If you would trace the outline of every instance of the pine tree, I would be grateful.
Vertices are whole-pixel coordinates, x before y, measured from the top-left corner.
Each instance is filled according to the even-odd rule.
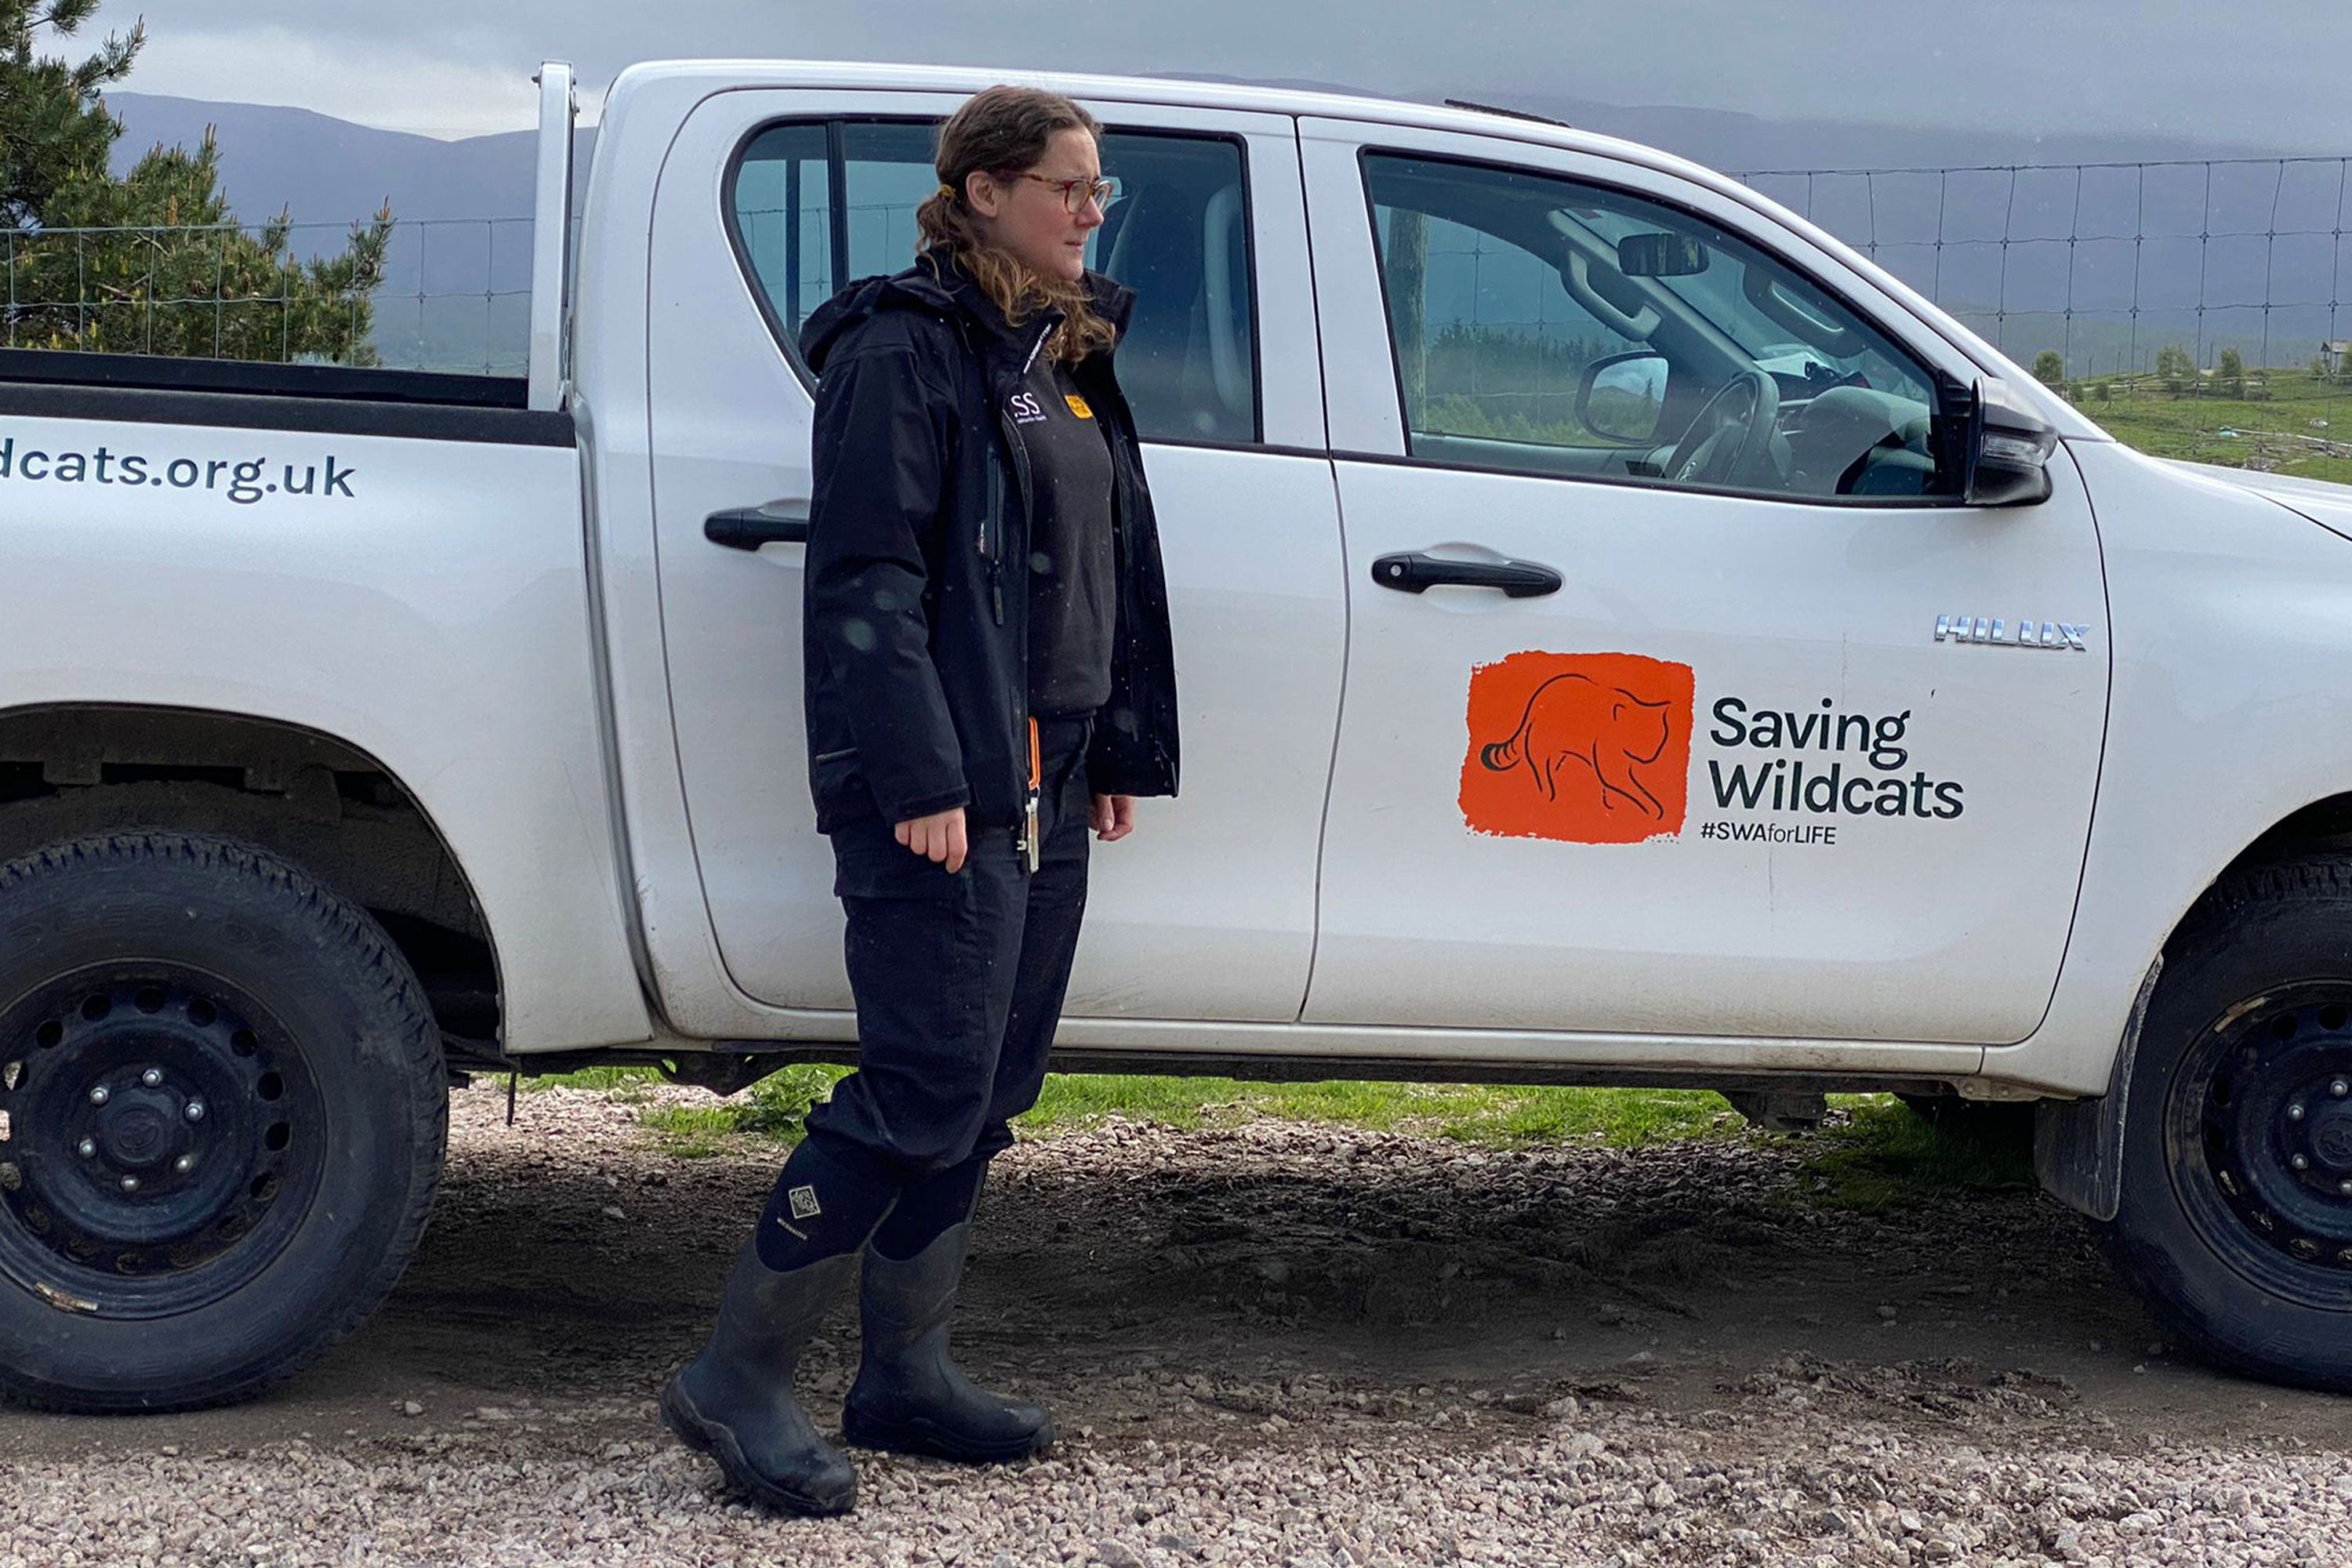
[[[79,65],[37,54],[37,45],[72,37],[94,15],[102,0],[0,0],[0,265],[9,276],[5,342],[11,346],[256,360],[373,363],[372,292],[382,282],[393,222],[387,209],[354,229],[341,254],[303,261],[293,253],[287,214],[254,228],[240,224],[220,194],[218,148],[209,132],[199,149],[155,147],[121,179],[110,174],[110,156],[124,128],[105,108],[101,91],[127,77],[147,38],[142,22],[127,36],[110,35]]]

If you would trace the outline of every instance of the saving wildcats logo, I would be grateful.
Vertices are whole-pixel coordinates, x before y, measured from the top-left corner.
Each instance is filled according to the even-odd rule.
[[[1472,669],[1467,701],[1468,748],[1461,769],[1458,805],[1466,827],[1482,835],[1587,844],[1633,844],[1683,836],[1694,791],[1704,811],[1731,814],[1701,821],[1697,837],[1714,840],[1835,846],[1838,824],[1860,817],[1943,822],[1966,815],[1967,784],[1915,763],[1912,712],[1843,710],[1829,696],[1790,703],[1745,695],[1715,695],[1698,724],[1693,667],[1633,654],[1524,651]]]
[[[1686,816],[1695,692],[1692,667],[1622,653],[1561,654],[1528,650],[1473,669],[1467,704],[1469,748],[1462,768],[1459,804],[1466,826],[1481,834],[1583,843],[1633,843],[1680,834]]]
[[[1707,761],[1710,789],[1717,807],[1823,816],[1842,815],[1951,820],[1963,816],[1966,807],[1964,784],[1910,766],[1910,709],[1889,714],[1837,711],[1832,699],[1820,698],[1818,708],[1771,709],[1734,695],[1713,702],[1707,740],[1727,754]]]

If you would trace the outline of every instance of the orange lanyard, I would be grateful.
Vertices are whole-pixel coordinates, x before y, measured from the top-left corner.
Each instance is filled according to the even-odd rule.
[[[1042,772],[1038,721],[1033,715],[1028,721],[1029,756],[1029,788],[1021,847],[1025,857],[1027,869],[1033,874],[1039,869],[1042,858],[1042,837],[1039,814]]]

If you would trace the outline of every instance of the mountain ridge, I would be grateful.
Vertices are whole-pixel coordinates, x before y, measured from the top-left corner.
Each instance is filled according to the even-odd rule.
[[[218,126],[223,155],[223,187],[240,214],[252,222],[288,207],[299,223],[345,224],[362,219],[389,197],[396,216],[424,218],[507,218],[530,213],[536,132],[521,131],[445,142],[415,133],[373,129],[312,110],[117,91],[106,100],[127,128],[115,154],[121,169],[158,142],[194,144],[207,125]],[[1937,128],[1802,118],[1775,119],[1689,106],[1608,104],[1582,99],[1528,96],[1490,106],[1559,119],[1580,128],[1657,147],[1727,172],[1994,167],[2336,156],[2175,136],[2034,135],[1975,128]],[[1181,79],[1368,95],[1344,85],[1302,79],[1254,79],[1189,72]]]

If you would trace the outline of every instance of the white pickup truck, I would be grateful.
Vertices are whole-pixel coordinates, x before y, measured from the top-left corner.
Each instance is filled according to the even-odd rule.
[[[1118,370],[1144,434],[1171,583],[1189,773],[1101,858],[1058,1058],[1065,1068],[1713,1086],[1776,1118],[1833,1089],[2040,1100],[2036,1163],[2052,1193],[2102,1223],[2158,1310],[2208,1354],[2263,1376],[2352,1387],[2352,490],[2159,463],[2127,451],[1929,302],[1823,232],[1733,181],[1642,147],[1504,112],[1160,80],[1052,78],[1105,121],[1104,165],[1121,183],[1090,262],[1140,291]],[[89,1412],[186,1406],[246,1396],[354,1328],[388,1291],[420,1235],[439,1170],[451,1074],[645,1060],[723,1090],[790,1059],[855,1059],[828,847],[812,828],[797,630],[813,398],[797,330],[843,283],[908,262],[936,121],[994,72],[796,62],[642,65],[613,87],[569,265],[571,75],[548,68],[531,372],[527,381],[7,353],[0,363],[0,1389],[26,1403]]]

